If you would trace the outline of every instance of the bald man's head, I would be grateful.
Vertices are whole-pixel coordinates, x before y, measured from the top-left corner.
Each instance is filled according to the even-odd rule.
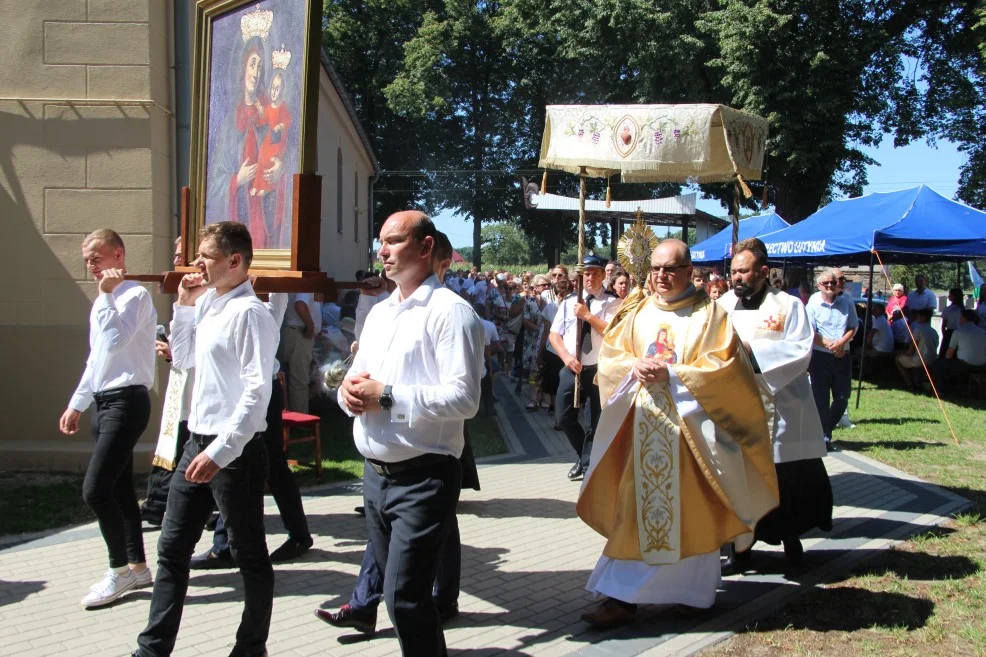
[[[652,253],[651,262],[651,281],[659,296],[663,298],[672,298],[684,293],[691,283],[692,271],[690,251],[686,243],[676,239],[664,239]]]
[[[412,291],[425,279],[433,273],[432,259],[436,243],[437,229],[429,217],[420,211],[404,211],[391,214],[381,228],[379,238],[381,246],[377,254],[383,264],[386,275],[400,286],[403,294]]]

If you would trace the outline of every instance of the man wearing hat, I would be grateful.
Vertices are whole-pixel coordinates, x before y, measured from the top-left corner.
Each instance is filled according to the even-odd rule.
[[[619,298],[606,293],[602,286],[606,261],[591,253],[584,258],[584,287],[582,300],[573,295],[562,301],[552,323],[549,340],[555,352],[563,362],[556,399],[556,418],[578,457],[568,474],[569,480],[580,480],[588,467],[593,437],[601,409],[598,387],[594,382],[602,339],[602,333],[621,303]],[[579,422],[580,412],[587,400],[592,414],[588,431]],[[580,408],[574,408],[576,376],[581,379]],[[577,337],[580,327],[583,334],[581,359],[576,348]]]

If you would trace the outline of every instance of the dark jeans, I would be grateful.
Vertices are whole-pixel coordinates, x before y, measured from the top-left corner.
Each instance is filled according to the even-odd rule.
[[[267,428],[263,435],[263,442],[266,447],[269,463],[268,486],[277,506],[284,526],[290,538],[304,544],[312,540],[303,506],[299,488],[288,465],[283,446],[283,434],[282,413],[284,409],[282,386],[275,377],[273,384],[271,399],[267,412]],[[214,532],[212,552],[219,554],[230,549],[224,518],[220,515]]]
[[[101,532],[108,549],[110,567],[119,568],[131,563],[141,563],[145,561],[141,523],[133,479],[133,449],[147,425],[150,417],[150,398],[144,386],[132,386],[95,394],[95,407],[91,415],[91,431],[95,442],[83,485],[83,499],[96,515]]]
[[[141,511],[161,517],[165,514],[167,498],[173,471],[159,466],[153,466],[147,482],[146,500],[141,507]],[[187,421],[182,421],[178,423],[177,434],[177,443],[176,456],[180,459],[189,436]]]
[[[588,469],[594,434],[601,411],[601,407],[598,387],[593,382],[597,367],[593,366],[584,366],[581,375],[581,384],[580,397],[583,409],[588,400],[590,413],[590,428],[585,430],[579,420],[582,409],[573,408],[574,398],[575,374],[566,367],[562,368],[559,375],[559,384],[555,400],[556,416],[562,429],[576,453],[583,469]]]
[[[457,519],[453,514],[452,521],[452,528],[442,550],[432,594],[438,609],[443,610],[452,608],[458,601],[461,567],[461,545]],[[372,544],[368,541],[364,554],[359,574],[349,604],[353,608],[359,610],[374,610],[379,605],[383,591],[383,580],[375,559]]]
[[[439,614],[432,594],[440,560],[435,559],[452,530],[456,505],[461,487],[461,467],[458,460],[451,457],[442,462],[389,476],[380,475],[367,463],[364,469],[363,489],[369,538],[378,569],[384,573],[383,591],[390,617],[405,657],[439,657],[447,655]]]
[[[814,399],[821,421],[824,435],[830,438],[833,430],[843,415],[847,408],[851,392],[851,359],[849,353],[839,359],[829,352],[813,350],[809,366],[810,381]]]
[[[264,486],[267,474],[267,452],[258,435],[245,446],[242,455],[217,473],[208,484],[197,484],[185,480],[186,469],[194,458],[204,451],[209,440],[192,434],[172,480],[166,513],[158,546],[158,569],[151,600],[148,624],[138,638],[140,657],[168,657],[173,650],[179,628],[189,581],[189,563],[195,546],[212,511],[214,501],[226,521],[232,553],[242,575],[245,603],[233,654],[263,655],[268,637],[272,611],[274,576],[266,545],[264,522]]]

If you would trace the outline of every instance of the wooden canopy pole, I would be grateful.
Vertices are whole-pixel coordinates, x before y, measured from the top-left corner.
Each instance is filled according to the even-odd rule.
[[[579,210],[578,237],[578,262],[575,269],[577,275],[576,288],[576,302],[581,302],[584,289],[583,276],[584,272],[585,244],[585,209],[586,179],[587,175],[586,167],[581,167],[579,175],[580,179]],[[575,358],[581,364],[581,358],[583,338],[583,320],[576,320],[576,351]],[[577,375],[574,380],[574,394],[573,404],[574,408],[581,408],[581,376]]]

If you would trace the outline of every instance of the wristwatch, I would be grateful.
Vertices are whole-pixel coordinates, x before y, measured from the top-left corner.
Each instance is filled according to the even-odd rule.
[[[382,409],[386,410],[390,410],[393,406],[394,401],[392,395],[392,385],[386,385],[379,399],[379,403]]]

